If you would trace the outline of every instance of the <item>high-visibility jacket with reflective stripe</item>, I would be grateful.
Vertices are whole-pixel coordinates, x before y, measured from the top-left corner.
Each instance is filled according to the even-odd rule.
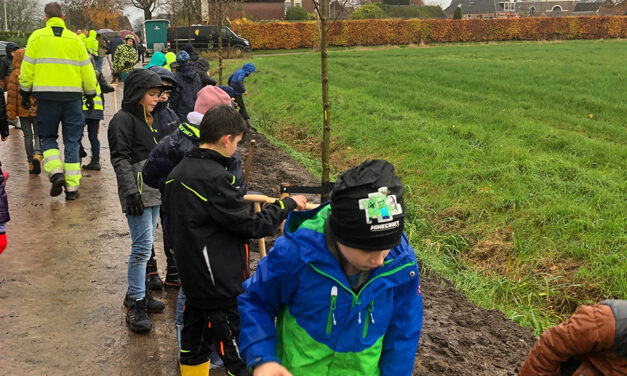
[[[101,89],[99,84],[97,84],[96,89],[96,96],[93,98],[94,102],[94,111],[99,110],[101,111],[105,109],[104,108],[102,98],[102,94]],[[83,110],[86,111],[88,110],[86,106],[85,99],[84,97],[83,100]]]
[[[89,31],[89,35],[87,38],[83,39],[83,42],[87,50],[88,54],[96,56],[98,56],[98,42],[96,39],[96,33],[93,29]]]
[[[79,98],[84,94],[88,95],[96,94],[97,80],[88,55],[84,45],[77,35],[66,29],[63,19],[52,17],[46,23],[46,27],[36,30],[29,37],[19,79],[21,89],[27,92],[33,92],[35,97],[40,98],[39,93],[50,93],[56,96],[75,97]]]

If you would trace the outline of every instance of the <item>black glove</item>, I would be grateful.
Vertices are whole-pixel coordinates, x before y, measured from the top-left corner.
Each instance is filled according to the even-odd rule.
[[[140,193],[134,193],[127,197],[126,202],[126,214],[135,216],[139,216],[143,215],[144,207],[141,197]]]
[[[28,110],[29,108],[30,110],[30,97],[31,93],[30,92],[26,92],[20,89],[19,93],[20,93],[21,98],[21,102],[20,103],[23,108]]]
[[[94,107],[94,95],[85,95],[85,104],[88,113],[93,111]]]

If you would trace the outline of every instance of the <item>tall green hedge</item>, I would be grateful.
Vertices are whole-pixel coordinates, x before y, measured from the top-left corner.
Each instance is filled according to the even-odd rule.
[[[360,7],[352,13],[349,17],[349,19],[377,19],[384,18],[384,13],[382,9],[374,4],[370,3],[364,5]]]
[[[308,12],[303,8],[301,7],[289,7],[286,12],[285,19],[289,21],[298,20],[308,20],[309,16]]]
[[[4,41],[13,42],[17,44],[17,45],[21,47],[25,47],[27,41],[30,34],[31,33],[18,32],[14,32],[0,31],[0,40]]]

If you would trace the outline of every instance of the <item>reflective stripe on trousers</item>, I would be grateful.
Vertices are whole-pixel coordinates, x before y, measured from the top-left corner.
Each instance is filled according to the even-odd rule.
[[[79,187],[81,176],[81,168],[80,163],[64,163],[64,170],[65,176],[66,186],[65,188],[66,192],[77,191]]]
[[[47,174],[49,178],[50,177],[55,174],[64,172],[59,150],[57,149],[50,149],[43,152],[43,160],[44,170]]]

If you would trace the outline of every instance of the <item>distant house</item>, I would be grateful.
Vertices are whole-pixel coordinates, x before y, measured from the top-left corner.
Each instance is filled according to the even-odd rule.
[[[227,16],[231,19],[242,18],[244,17],[250,20],[258,21],[263,20],[283,20],[285,17],[284,0],[244,0],[241,2],[235,3],[235,6],[227,12]],[[208,0],[201,0],[201,12],[204,18],[208,18],[210,5]]]
[[[517,3],[517,12],[522,16],[532,16],[555,17],[574,15],[572,13],[579,2],[580,1],[521,1]]]
[[[621,0],[614,2],[610,0],[604,1],[599,10],[598,14],[603,16],[612,15],[627,15],[627,0]]]
[[[453,0],[449,7],[443,10],[448,17],[452,18],[454,12],[457,7],[461,7],[463,19],[470,19],[479,18],[483,19],[506,18],[514,18],[518,17],[517,11],[517,3],[514,1],[492,0]]]
[[[343,5],[341,1],[335,0],[330,3],[329,16],[330,19],[345,19],[349,16],[354,12],[355,8]]]
[[[284,2],[285,10],[286,12],[289,7],[302,7],[309,13],[314,13],[315,11],[313,0],[285,0]]]
[[[597,1],[584,1],[577,3],[573,10],[572,15],[597,15],[604,1],[595,0]]]

